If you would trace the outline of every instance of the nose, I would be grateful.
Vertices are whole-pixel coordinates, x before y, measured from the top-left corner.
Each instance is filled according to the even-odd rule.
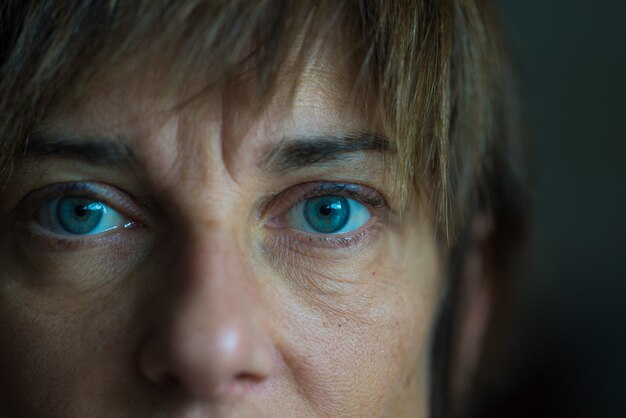
[[[167,292],[170,300],[163,303],[164,308],[157,315],[152,328],[141,348],[139,361],[142,374],[149,381],[162,388],[175,387],[198,399],[218,398],[263,382],[270,376],[274,367],[274,353],[270,338],[263,330],[262,305],[258,299],[254,278],[248,263],[226,236],[214,236],[196,239],[181,251],[172,274],[167,279],[177,283],[177,292]]]

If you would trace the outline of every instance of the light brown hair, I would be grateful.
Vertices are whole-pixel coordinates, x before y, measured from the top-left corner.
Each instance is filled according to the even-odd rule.
[[[358,38],[352,58],[358,64],[354,88],[365,88],[374,98],[387,135],[393,140],[398,189],[406,196],[414,192],[429,204],[439,232],[450,248],[450,274],[433,347],[432,412],[439,417],[448,399],[449,347],[453,339],[455,272],[454,265],[463,254],[463,239],[468,221],[476,211],[487,210],[493,213],[502,242],[500,258],[504,261],[522,232],[526,210],[524,157],[508,70],[494,13],[485,0],[367,0],[299,1],[277,0],[188,0],[176,1],[154,0],[70,0],[4,1],[0,9],[0,182],[10,181],[11,163],[24,149],[33,129],[65,94],[98,71],[131,57],[157,63],[170,71],[173,86],[201,65],[212,78],[207,90],[239,75],[243,69],[254,68],[257,77],[256,94],[260,108],[275,89],[279,69],[293,47],[291,40],[300,39],[299,60],[306,56],[307,49],[323,34],[342,29]],[[170,62],[162,62],[163,51],[170,51]]]

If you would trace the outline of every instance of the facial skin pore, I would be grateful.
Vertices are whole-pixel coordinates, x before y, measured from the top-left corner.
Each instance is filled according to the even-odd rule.
[[[363,150],[287,168],[273,166],[267,155],[276,155],[289,144],[377,131],[379,125],[348,99],[350,91],[339,51],[327,50],[308,63],[291,105],[286,88],[279,90],[260,116],[250,117],[246,88],[232,87],[173,108],[179,98],[161,94],[162,80],[157,72],[130,70],[110,71],[92,81],[88,90],[72,93],[38,130],[49,144],[18,162],[12,180],[0,199],[0,405],[9,417],[381,417],[426,416],[428,343],[442,276],[442,258],[431,221],[414,198],[403,218],[380,152]],[[122,218],[119,227],[95,235],[63,235],[44,226],[40,207],[52,199],[67,196],[88,196],[113,208]],[[291,220],[300,201],[327,194],[326,189],[361,203],[370,213],[369,221],[350,232],[328,235],[304,231]],[[76,144],[97,144],[109,152],[91,158]]]

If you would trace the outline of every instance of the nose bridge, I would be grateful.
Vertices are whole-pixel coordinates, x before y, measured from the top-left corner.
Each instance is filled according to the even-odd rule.
[[[260,301],[256,300],[255,281],[244,250],[224,225],[207,223],[196,229],[183,241],[187,243],[179,248],[170,279],[178,282],[177,299],[165,316],[159,320],[153,335],[143,351],[142,367],[147,378],[156,383],[166,380],[175,380],[194,396],[203,397],[219,395],[235,384],[245,382],[249,383],[264,380],[272,371],[273,355],[270,341],[264,332],[262,323],[253,310],[261,310]]]
[[[236,340],[240,341],[262,325],[254,322],[256,317],[251,310],[259,307],[259,301],[255,300],[257,294],[254,290],[256,284],[244,250],[236,241],[233,234],[223,227],[216,224],[210,224],[195,232],[179,255],[179,269],[183,274],[182,293],[177,317],[179,322],[176,326],[178,332],[193,332],[200,331],[208,339],[207,344],[226,347],[233,344],[226,343]]]
[[[185,284],[196,292],[214,290],[224,287],[224,291],[237,287],[241,292],[246,283],[250,280],[252,273],[247,260],[246,251],[238,241],[237,232],[227,226],[225,222],[215,221],[207,221],[199,225],[195,225],[184,240],[185,244],[178,251],[176,263],[178,268],[186,276]],[[224,286],[227,281],[229,286]]]

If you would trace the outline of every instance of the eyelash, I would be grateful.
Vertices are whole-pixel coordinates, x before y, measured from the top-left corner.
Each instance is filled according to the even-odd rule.
[[[26,196],[22,205],[23,210],[19,210],[20,215],[17,223],[17,227],[26,227],[37,237],[41,237],[46,244],[56,250],[69,251],[80,250],[96,245],[114,244],[122,232],[142,228],[146,223],[146,219],[142,211],[123,193],[110,186],[87,182],[71,183],[61,183],[35,190]],[[129,218],[130,222],[122,228],[99,234],[74,236],[55,233],[38,224],[35,220],[35,214],[38,208],[46,202],[56,198],[68,196],[74,193],[102,202]]]
[[[264,203],[260,208],[261,213],[269,212],[270,221],[267,226],[271,229],[289,230],[288,234],[300,242],[305,241],[308,246],[316,242],[317,246],[335,248],[347,248],[358,244],[361,240],[377,230],[380,225],[376,222],[382,216],[391,212],[391,208],[382,194],[366,186],[349,183],[335,183],[315,182],[298,185],[277,194]],[[331,235],[325,234],[313,234],[288,228],[282,228],[272,225],[272,220],[283,215],[292,208],[307,200],[328,195],[338,195],[353,198],[367,207],[372,212],[372,218],[367,224],[356,231],[344,234]],[[292,194],[299,194],[295,199]],[[300,190],[304,188],[304,193]]]
[[[270,220],[266,225],[272,230],[271,220],[279,216],[306,200],[327,195],[339,195],[355,199],[374,212],[369,222],[358,230],[350,233],[333,235],[317,234],[294,230],[285,231],[291,241],[287,244],[293,246],[292,237],[300,244],[332,248],[346,248],[355,245],[377,229],[376,219],[391,210],[384,196],[369,187],[357,184],[345,183],[311,182],[295,186],[274,195],[261,205],[260,214],[270,213],[263,218]],[[37,235],[43,236],[53,248],[61,250],[77,250],[101,243],[110,242],[113,236],[118,236],[126,230],[140,228],[147,224],[146,217],[136,204],[123,193],[110,186],[86,182],[78,183],[61,183],[31,192],[25,199],[23,204],[25,209],[17,211],[21,214],[18,226],[34,225],[34,214],[38,207],[48,200],[65,196],[74,192],[103,202],[127,216],[132,220],[133,225],[129,228],[91,236],[80,236],[74,237],[57,234],[37,225],[30,230]]]

